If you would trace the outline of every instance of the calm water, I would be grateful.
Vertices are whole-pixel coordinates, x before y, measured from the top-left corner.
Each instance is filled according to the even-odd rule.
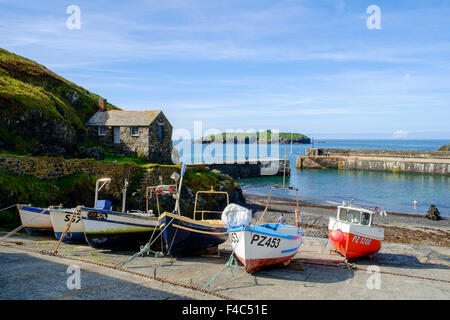
[[[180,149],[180,158],[187,163],[202,162],[202,157],[205,162],[219,162],[223,160],[241,160],[247,157],[254,160],[260,153],[260,158],[275,157],[284,158],[285,147],[291,166],[291,177],[287,177],[287,184],[300,188],[299,197],[326,200],[336,202],[354,199],[357,204],[369,207],[374,207],[378,205],[389,211],[425,214],[430,204],[435,204],[443,216],[450,217],[450,177],[431,175],[390,173],[385,172],[322,170],[307,169],[299,170],[295,169],[296,157],[300,154],[304,155],[306,149],[312,145],[293,145],[291,154],[291,145],[279,145],[279,150],[271,149],[261,145],[258,151],[257,145],[240,145],[223,147],[210,145],[193,145],[188,142],[183,142],[175,146]],[[448,140],[317,140],[314,147],[325,148],[384,149],[415,150],[436,150],[441,146],[448,143]],[[282,184],[282,177],[261,177],[263,178],[237,180],[243,189],[252,193],[266,195],[273,184]],[[278,191],[275,195],[286,197],[295,196],[295,193]],[[416,210],[413,204],[414,200],[419,201]]]

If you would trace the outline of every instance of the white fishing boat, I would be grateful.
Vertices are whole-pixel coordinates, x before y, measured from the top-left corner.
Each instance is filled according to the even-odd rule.
[[[247,272],[252,272],[262,267],[281,263],[287,266],[291,261],[292,257],[294,257],[302,243],[302,230],[294,226],[283,224],[270,224],[244,226],[236,228],[232,228],[228,229],[232,246],[235,254],[238,259],[244,266]]]
[[[53,226],[49,210],[44,208],[34,207],[30,205],[23,205],[19,204],[17,206],[22,224],[26,232],[33,235],[46,234],[53,232]]]
[[[147,243],[154,232],[159,230],[159,224],[158,219],[150,209],[148,212],[139,211],[125,212],[125,205],[127,182],[125,179],[125,186],[123,192],[122,212],[115,211],[111,210],[111,202],[106,200],[98,200],[98,192],[112,180],[109,178],[98,179],[96,185],[95,204],[95,208],[81,207],[81,214],[85,238],[89,245],[95,248],[100,249],[139,248],[139,245]],[[103,185],[99,186],[100,182]]]
[[[74,209],[62,208],[63,209],[55,208],[50,209],[50,214],[53,226],[53,230],[57,239],[60,240],[61,236],[65,230],[67,225],[71,218],[74,212]],[[74,219],[70,225],[69,229],[64,238],[63,242],[83,242],[85,241],[83,224],[81,220],[81,215],[77,214]]]
[[[285,188],[285,172],[283,175],[283,187],[276,185],[271,187],[268,198],[267,205],[261,219],[262,223],[251,225],[252,215],[251,211],[247,209],[234,204],[233,207],[228,206],[223,212],[222,217],[224,225],[228,227],[227,232],[229,232],[231,244],[234,253],[237,258],[244,266],[247,272],[253,272],[265,266],[280,264],[288,265],[301,247],[303,231],[300,227],[298,204],[298,189],[295,189],[291,186]],[[296,226],[285,224],[283,219],[276,223],[265,223],[270,203],[272,191],[273,189],[286,190],[296,190],[296,207],[295,214]]]

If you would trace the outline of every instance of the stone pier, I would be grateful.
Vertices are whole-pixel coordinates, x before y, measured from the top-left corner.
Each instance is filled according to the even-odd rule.
[[[450,151],[426,151],[404,150],[374,150],[352,149],[321,149],[313,148],[306,150],[306,156],[298,156],[296,164],[297,169],[307,168],[322,169],[331,168],[343,170],[361,170],[409,173],[426,174],[450,175]]]

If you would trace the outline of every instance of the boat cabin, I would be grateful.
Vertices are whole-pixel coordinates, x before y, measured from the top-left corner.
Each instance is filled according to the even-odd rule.
[[[366,209],[354,207],[344,206],[338,206],[338,212],[337,219],[342,222],[350,223],[356,225],[366,226],[370,227],[372,223],[372,217],[374,212]]]

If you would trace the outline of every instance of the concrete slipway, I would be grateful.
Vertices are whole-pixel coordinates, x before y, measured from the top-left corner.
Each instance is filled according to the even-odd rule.
[[[302,272],[296,268],[269,268],[250,275],[241,267],[232,279],[229,271],[222,273],[209,289],[219,294],[219,296],[97,265],[96,262],[114,265],[129,257],[133,252],[115,252],[94,250],[85,245],[62,245],[58,252],[67,258],[38,254],[38,250],[52,250],[57,242],[49,237],[33,237],[20,233],[11,238],[16,244],[0,244],[0,299],[219,299],[223,296],[235,299],[427,299],[450,299],[450,249],[446,247],[419,247],[415,245],[384,243],[382,250],[371,260],[357,260],[358,270],[332,266],[323,266],[315,263],[331,263],[335,265],[343,260],[339,255],[329,253],[328,239],[305,237],[304,243],[295,259],[304,262]],[[126,269],[167,279],[189,285],[201,287],[220,271],[227,261],[230,253],[229,245],[225,243],[220,257],[201,257],[172,259],[168,257],[156,258],[149,256],[137,259],[126,265]],[[69,265],[77,265],[81,270],[81,289],[68,289],[66,283],[71,274],[66,272]],[[377,275],[366,270],[371,265],[379,266],[381,272]],[[93,263],[75,261],[70,257],[87,259]]]

